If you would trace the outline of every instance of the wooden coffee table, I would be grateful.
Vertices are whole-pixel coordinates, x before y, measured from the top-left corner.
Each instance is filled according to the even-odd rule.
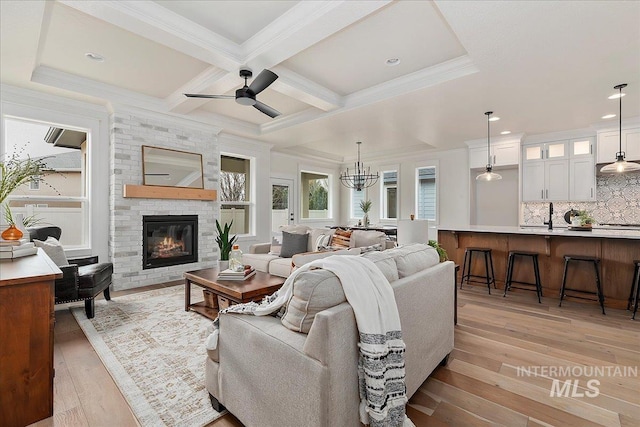
[[[218,280],[218,268],[213,268],[184,272],[185,282],[185,311],[192,310],[214,320],[219,310],[235,303],[243,303],[260,300],[265,296],[270,295],[281,287],[286,279],[258,271],[250,278],[243,281],[225,280]],[[206,301],[191,304],[191,283],[206,289],[204,293],[209,292],[214,296],[213,301]]]

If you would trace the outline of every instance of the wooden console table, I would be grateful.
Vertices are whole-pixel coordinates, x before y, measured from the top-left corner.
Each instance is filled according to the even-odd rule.
[[[10,427],[28,425],[53,415],[53,379],[54,279],[62,277],[62,272],[40,248],[35,255],[0,262],[0,425]]]

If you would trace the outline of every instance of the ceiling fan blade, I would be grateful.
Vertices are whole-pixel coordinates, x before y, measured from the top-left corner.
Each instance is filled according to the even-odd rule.
[[[202,98],[223,99],[233,99],[236,97],[232,95],[216,95],[196,94],[189,94],[185,93],[184,95],[187,97],[194,98]]]
[[[270,70],[264,69],[252,82],[249,87],[256,95],[265,89],[275,81],[279,76],[272,72]]]
[[[258,110],[267,115],[273,118],[277,117],[277,116],[281,115],[281,113],[273,108],[259,101],[255,101],[257,102],[252,106]]]

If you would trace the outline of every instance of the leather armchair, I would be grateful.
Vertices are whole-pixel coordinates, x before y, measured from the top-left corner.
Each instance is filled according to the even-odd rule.
[[[100,263],[97,256],[69,259],[69,265],[59,267],[63,274],[62,278],[55,280],[55,304],[59,304],[85,300],[85,311],[88,318],[93,318],[95,314],[94,298],[102,292],[106,300],[110,300],[110,287],[113,271],[113,263]],[[30,228],[29,231],[31,240],[46,240],[49,236],[59,239],[61,235],[61,229],[55,226]]]

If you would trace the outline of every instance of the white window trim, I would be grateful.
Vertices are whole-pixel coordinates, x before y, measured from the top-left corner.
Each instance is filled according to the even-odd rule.
[[[400,199],[400,181],[401,177],[399,164],[392,164],[390,165],[384,165],[380,167],[380,213],[379,217],[381,223],[396,224],[400,213],[401,200]],[[396,210],[396,218],[386,218],[386,194],[384,184],[384,172],[396,172]]]
[[[219,218],[224,205],[238,205],[249,206],[249,233],[238,234],[238,240],[243,241],[251,238],[256,235],[256,202],[255,202],[257,193],[256,190],[257,183],[256,178],[256,158],[248,155],[226,151],[221,151],[219,156],[220,174],[222,171],[222,156],[231,157],[242,159],[249,160],[250,189],[249,194],[249,201],[239,201],[231,202],[221,200],[219,204]],[[219,187],[218,189],[219,193],[221,190]]]
[[[335,215],[334,216],[333,200],[335,196],[334,192],[337,190],[334,187],[334,171],[324,168],[315,166],[303,165],[299,165],[296,182],[298,183],[298,200],[299,198],[297,209],[299,210],[298,219],[298,223],[309,223],[332,222]],[[303,218],[302,215],[302,196],[300,193],[303,187],[301,180],[301,173],[307,173],[327,175],[328,177],[328,218]]]
[[[41,178],[38,174],[38,176],[31,180],[29,184],[29,190],[34,191],[39,191],[40,189],[40,184]]]
[[[362,218],[361,216],[359,217],[355,215],[354,210],[353,196],[356,191],[355,189],[351,188],[350,187],[349,198],[349,206],[350,214],[349,212],[350,220],[358,220]],[[364,195],[364,200],[368,200],[368,190],[363,188],[362,192]]]
[[[434,160],[418,164],[416,164],[414,171],[414,213],[416,219],[425,219],[418,217],[418,203],[419,187],[418,185],[419,169],[433,167],[435,168],[436,192],[436,200],[435,219],[426,219],[432,221],[436,226],[439,224],[440,198],[440,173],[439,160]]]

